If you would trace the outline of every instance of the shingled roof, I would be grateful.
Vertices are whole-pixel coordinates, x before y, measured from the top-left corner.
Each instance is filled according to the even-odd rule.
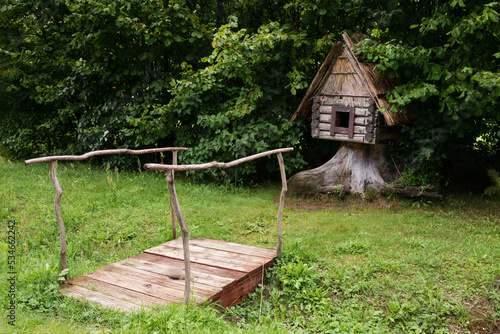
[[[410,118],[407,114],[391,112],[391,106],[385,98],[385,93],[394,88],[394,83],[385,76],[380,76],[374,64],[366,64],[358,60],[354,53],[354,41],[344,32],[342,41],[337,41],[332,47],[308,89],[292,118],[292,122],[299,116],[305,118],[311,115],[313,97],[319,93],[333,94],[349,98],[357,95],[368,96],[373,99],[377,109],[385,108],[383,115],[387,125],[391,126],[410,122]],[[348,79],[346,79],[345,73],[355,74]],[[357,36],[356,42],[361,41],[361,36]]]

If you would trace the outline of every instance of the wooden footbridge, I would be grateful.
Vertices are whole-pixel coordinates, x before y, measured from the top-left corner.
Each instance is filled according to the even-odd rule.
[[[206,302],[213,302],[223,307],[231,306],[240,302],[262,281],[265,270],[273,264],[276,257],[280,257],[282,246],[281,223],[286,190],[286,176],[282,153],[292,151],[293,148],[276,149],[225,163],[214,162],[196,165],[177,165],[177,152],[187,150],[186,148],[154,148],[156,149],[136,150],[125,149],[96,151],[77,156],[54,156],[25,160],[26,165],[41,162],[49,162],[50,175],[56,191],[55,204],[55,211],[60,232],[61,270],[66,270],[66,233],[60,209],[62,190],[56,176],[56,165],[58,160],[83,160],[96,155],[123,153],[132,154],[139,154],[171,151],[173,154],[172,165],[152,164],[144,164],[144,170],[166,170],[170,199],[170,205],[172,213],[172,233],[174,239],[152,248],[148,249],[133,257],[101,267],[94,271],[68,280],[60,286],[60,291],[63,295],[96,303],[104,307],[130,311],[145,307],[173,303],[181,303],[188,304],[191,297],[196,305]],[[174,184],[174,171],[200,170],[210,168],[227,168],[273,154],[277,155],[281,173],[282,187],[277,222],[277,246],[276,250],[210,239],[189,239],[187,226],[181,211]],[[182,238],[176,238],[176,217],[181,228]]]
[[[68,296],[95,302],[105,307],[119,308],[125,310],[133,310],[138,308],[171,303],[182,303],[186,279],[184,267],[182,240],[179,238],[147,250],[140,254],[125,260],[102,267],[92,272],[69,280],[67,284],[61,285],[61,294]],[[272,265],[277,251],[215,240],[189,240],[191,269],[191,296],[197,305],[206,301],[214,302],[224,307],[238,303],[261,282],[263,271]]]

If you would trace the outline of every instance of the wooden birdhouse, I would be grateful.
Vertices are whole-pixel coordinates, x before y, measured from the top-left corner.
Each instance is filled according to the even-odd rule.
[[[393,89],[394,85],[384,77],[380,77],[374,69],[375,64],[364,64],[357,59],[353,51],[354,45],[353,40],[344,32],[343,41],[339,41],[334,44],[307,91],[292,119],[293,120],[300,116],[304,117],[312,116],[311,130],[313,138],[370,144],[376,144],[380,141],[391,138],[389,127],[410,121],[408,115],[399,113],[391,113],[389,104],[385,98],[386,91]]]

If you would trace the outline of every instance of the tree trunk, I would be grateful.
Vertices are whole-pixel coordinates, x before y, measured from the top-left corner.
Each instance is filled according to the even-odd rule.
[[[328,192],[337,191],[342,195],[347,193],[364,195],[366,188],[380,189],[387,185],[382,176],[386,172],[387,162],[383,154],[384,145],[373,145],[353,143],[344,143],[339,149],[333,158],[323,165],[314,169],[300,172],[291,177],[288,181],[288,188],[291,193],[298,193],[311,191],[320,192]]]

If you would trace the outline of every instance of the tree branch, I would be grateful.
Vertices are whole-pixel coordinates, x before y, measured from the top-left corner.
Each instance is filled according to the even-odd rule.
[[[56,167],[57,161],[50,161],[49,170],[50,168],[50,175],[56,192],[55,199],[55,205],[54,207],[60,233],[60,248],[61,266],[61,270],[65,270],[67,266],[66,255],[66,237],[65,228],[60,209],[60,205],[61,199],[63,192],[61,187],[57,179],[56,174]],[[67,275],[64,276],[67,278]]]
[[[210,168],[229,168],[235,166],[239,164],[261,158],[270,155],[280,153],[293,151],[293,148],[285,148],[281,149],[277,149],[264,152],[253,155],[243,158],[238,159],[227,163],[213,162],[203,164],[181,165],[166,165],[150,163],[144,165],[144,170],[168,170],[183,171],[202,170]]]
[[[102,150],[90,152],[86,153],[82,155],[74,155],[54,156],[50,156],[32,159],[26,160],[24,165],[28,165],[41,162],[47,162],[61,160],[84,160],[90,157],[94,156],[110,154],[117,154],[121,153],[132,154],[141,154],[162,152],[169,151],[186,151],[188,148],[180,147],[169,147],[165,148],[159,148],[138,150],[124,149],[116,149]]]

